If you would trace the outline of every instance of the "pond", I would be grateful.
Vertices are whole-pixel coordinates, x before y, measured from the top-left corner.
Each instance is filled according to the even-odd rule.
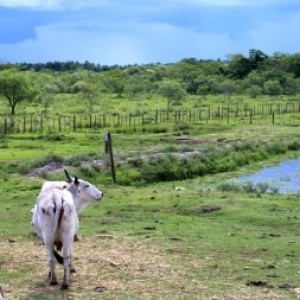
[[[277,165],[269,167],[265,167],[259,171],[250,175],[245,176],[237,179],[237,181],[241,183],[250,182],[254,184],[267,183],[269,187],[268,192],[275,190],[280,193],[288,193],[295,194],[300,193],[300,158],[283,161]]]

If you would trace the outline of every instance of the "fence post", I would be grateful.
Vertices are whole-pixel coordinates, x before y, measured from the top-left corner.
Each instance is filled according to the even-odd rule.
[[[76,115],[73,115],[73,130],[75,133],[76,129]]]
[[[43,132],[44,121],[43,123],[44,120],[43,119],[43,115],[40,115],[40,130],[42,134]]]
[[[4,123],[4,134],[7,134],[7,119],[5,116]]]
[[[23,133],[26,133],[26,117],[24,114],[23,119]]]
[[[109,153],[110,161],[111,171],[114,184],[116,184],[116,179],[115,170],[113,154],[112,144],[112,140],[110,132],[107,132],[105,135],[105,151],[108,155]]]
[[[231,123],[230,122],[230,109],[228,105],[227,107],[227,124]]]

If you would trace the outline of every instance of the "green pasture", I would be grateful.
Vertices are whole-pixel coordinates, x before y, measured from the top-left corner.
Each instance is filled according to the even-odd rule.
[[[128,299],[155,298],[168,299],[173,292],[176,299],[252,299],[271,299],[275,295],[280,299],[295,299],[293,288],[298,286],[299,278],[299,202],[297,196],[239,194],[209,191],[202,188],[210,178],[204,178],[200,184],[198,179],[181,182],[161,183],[143,187],[130,187],[107,185],[101,187],[105,194],[104,200],[87,208],[80,220],[80,241],[74,245],[74,261],[79,268],[77,274],[72,277],[70,291],[62,293],[57,287],[48,287],[47,271],[43,246],[37,239],[30,224],[30,210],[40,186],[40,180],[12,180],[1,183],[1,189],[9,196],[1,200],[1,246],[0,251],[1,271],[0,280],[8,299],[64,299],[65,295],[70,299],[80,299],[84,297],[91,299]],[[203,205],[218,206],[219,210],[209,213],[202,212]],[[104,286],[107,290],[99,295],[94,289],[98,286]],[[217,176],[213,179],[217,182],[224,180]],[[185,190],[175,190],[178,185]]]
[[[168,105],[167,101],[164,97],[155,94],[151,95],[143,95],[132,98],[125,94],[121,95],[104,93],[97,95],[93,102],[92,111],[90,109],[88,100],[81,94],[69,94],[59,93],[54,98],[47,106],[45,111],[45,105],[36,99],[30,101],[26,100],[20,103],[17,107],[17,115],[46,113],[49,114],[78,114],[101,113],[124,112],[130,113],[140,111],[146,111],[160,109],[166,109]],[[235,106],[267,105],[281,104],[282,106],[293,102],[298,103],[299,99],[295,96],[273,96],[261,95],[258,99],[254,99],[246,95],[234,95],[230,97],[223,95],[212,95],[200,96],[188,95],[185,100],[177,104],[173,104],[170,108],[177,109],[204,108],[209,107],[226,106],[230,105]],[[0,98],[1,114],[10,114],[10,110],[5,99]]]
[[[1,135],[0,149],[0,283],[7,299],[241,299],[296,299],[300,276],[299,217],[300,204],[298,195],[267,194],[258,192],[222,191],[216,187],[229,179],[285,159],[299,156],[299,126],[296,122],[293,126],[287,116],[282,115],[282,122],[267,125],[243,123],[233,124],[166,124],[167,131],[161,132],[122,130],[111,128],[94,129],[86,132],[36,133]],[[64,179],[62,168],[52,172],[43,171],[33,178],[32,171],[54,162],[64,165],[73,173],[92,182],[102,190],[105,196],[103,200],[88,207],[80,218],[80,241],[74,244],[74,260],[78,273],[71,276],[71,286],[69,291],[63,292],[57,287],[50,287],[48,283],[46,257],[44,247],[35,235],[32,227],[30,211],[44,179]],[[104,135],[107,129],[112,133],[117,175],[117,185],[112,184],[107,156],[104,151]],[[200,168],[197,160],[190,166],[188,155],[185,162],[170,156],[194,152],[205,154]],[[180,171],[179,166],[186,168],[185,179],[169,179]],[[158,180],[154,173],[159,171],[163,180]],[[151,182],[145,179],[151,172],[153,176]],[[163,155],[156,161],[155,154]],[[197,170],[206,170],[197,176]],[[60,267],[59,278],[63,275]]]

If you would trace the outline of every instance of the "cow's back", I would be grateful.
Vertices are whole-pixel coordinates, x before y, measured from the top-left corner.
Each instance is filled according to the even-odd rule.
[[[63,181],[45,181],[42,186],[40,193],[41,194],[45,192],[48,192],[52,190],[53,189],[58,189],[62,190],[67,188],[70,185],[67,182]]]
[[[75,234],[77,230],[78,224],[78,220],[76,210],[72,196],[67,190],[63,190],[55,188],[51,188],[50,190],[46,190],[38,196],[37,203],[37,215],[36,217],[38,230],[45,241],[45,238],[50,239],[54,239],[58,229],[60,232],[60,236],[63,240],[67,236],[71,234]]]

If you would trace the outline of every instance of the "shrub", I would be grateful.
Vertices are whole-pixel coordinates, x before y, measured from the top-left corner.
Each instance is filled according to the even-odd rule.
[[[229,182],[224,182],[218,185],[217,186],[217,190],[224,192],[241,192],[242,190],[241,184],[237,182],[233,182],[231,181]]]
[[[267,144],[266,147],[267,152],[272,155],[284,154],[287,150],[287,148],[285,144],[281,142],[277,141],[276,142],[270,143]]]
[[[234,181],[228,181],[217,185],[217,190],[224,192],[234,192],[238,193],[242,192],[251,193],[261,194],[266,193],[269,189],[270,188],[268,183],[258,183],[256,184],[252,182],[247,182],[243,183]]]
[[[288,150],[291,151],[296,151],[300,150],[300,142],[298,141],[293,141],[289,143],[288,146]]]

